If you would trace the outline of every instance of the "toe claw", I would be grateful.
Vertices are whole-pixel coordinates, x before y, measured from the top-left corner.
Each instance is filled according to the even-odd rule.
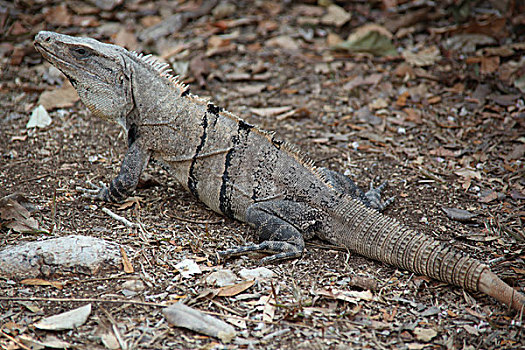
[[[104,196],[103,195],[106,190],[107,192],[107,188],[106,186],[103,182],[99,182],[100,186],[98,186],[94,184],[89,180],[87,180],[86,183],[90,188],[76,187],[76,190],[80,192],[82,197],[85,198],[93,199],[98,200],[103,200]]]
[[[395,196],[392,197],[385,201],[382,200],[381,195],[381,191],[385,188],[389,181],[384,181],[382,184],[375,188],[374,189],[373,183],[373,179],[370,184],[370,190],[364,194],[370,203],[371,207],[378,210],[378,211],[382,211],[389,205],[394,201]]]

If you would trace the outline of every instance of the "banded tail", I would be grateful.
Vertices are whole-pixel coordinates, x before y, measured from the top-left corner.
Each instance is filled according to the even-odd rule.
[[[375,210],[366,207],[355,200],[350,200],[339,207],[336,211],[337,216],[342,219],[343,225],[342,229],[352,233],[339,236],[340,242],[355,253],[404,269],[464,288],[471,291],[478,291],[488,295],[518,311],[525,310],[525,296],[511,287],[494,274],[487,265],[471,257],[466,253],[425,234],[419,233],[402,224],[395,219],[384,215]]]

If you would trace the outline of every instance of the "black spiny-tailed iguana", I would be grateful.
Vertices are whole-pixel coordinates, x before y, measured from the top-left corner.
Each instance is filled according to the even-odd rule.
[[[169,166],[172,175],[189,191],[216,212],[248,223],[257,230],[262,243],[218,253],[221,257],[253,251],[272,253],[263,262],[300,257],[304,249],[304,241],[315,235],[334,244],[347,247],[352,252],[474,291],[481,291],[518,310],[525,308],[525,296],[512,288],[490,271],[489,267],[454,248],[415,231],[380,213],[385,203],[381,202],[378,189],[364,195],[346,176],[318,167],[289,144],[275,139],[273,134],[262,131],[224,110],[190,93],[187,87],[170,74],[167,66],[148,57],[88,38],[78,38],[51,32],[40,32],[35,39],[35,45],[44,57],[67,76],[90,111],[97,116],[121,124],[128,133],[129,148],[116,178],[106,187],[99,188],[93,196],[106,202],[123,200],[136,186],[140,175],[151,156]]]

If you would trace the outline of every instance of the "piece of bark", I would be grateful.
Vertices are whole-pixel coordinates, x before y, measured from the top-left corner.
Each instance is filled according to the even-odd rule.
[[[473,220],[477,215],[476,213],[472,213],[466,210],[456,208],[452,208],[442,207],[442,209],[449,218],[457,221],[464,222],[468,222]]]
[[[234,328],[230,325],[216,318],[206,314],[196,309],[187,306],[181,303],[177,303],[165,308],[162,312],[170,324],[192,330],[196,332],[215,337],[226,343],[230,342],[236,335]]]
[[[34,324],[35,328],[46,330],[52,330],[56,331],[63,330],[74,329],[82,325],[86,322],[88,318],[91,313],[92,307],[90,303],[81,307],[62,313],[47,317]]]
[[[118,266],[121,260],[119,245],[98,238],[78,235],[69,236],[7,246],[0,250],[0,276],[13,279],[35,278],[41,275],[48,276],[56,271],[71,271],[93,273],[103,266],[108,264]]]

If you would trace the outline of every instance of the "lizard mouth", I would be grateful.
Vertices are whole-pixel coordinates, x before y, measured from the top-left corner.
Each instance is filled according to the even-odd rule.
[[[94,79],[98,80],[98,78],[86,70],[85,67],[81,66],[69,61],[67,61],[55,54],[47,47],[38,41],[35,41],[34,44],[35,48],[40,52],[45,59],[54,65],[71,80],[71,72],[77,71],[81,71],[89,75]]]
[[[40,43],[41,42],[36,41],[34,44],[35,48],[41,53],[44,58],[52,63],[57,63],[58,66],[62,67],[62,66],[70,68],[79,68],[72,64],[62,59],[58,56],[54,54],[45,46]]]

